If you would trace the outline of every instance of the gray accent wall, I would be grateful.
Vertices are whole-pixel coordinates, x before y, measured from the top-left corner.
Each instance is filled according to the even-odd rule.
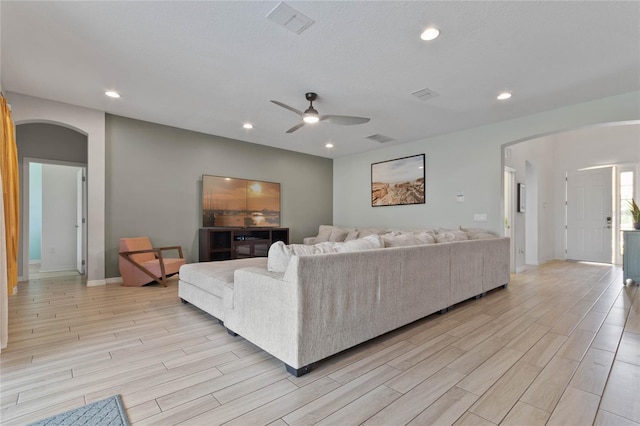
[[[19,163],[25,157],[69,162],[82,163],[87,164],[88,152],[87,136],[72,129],[58,125],[45,123],[29,123],[27,124],[21,124],[16,126],[16,142],[18,149]]]
[[[317,235],[318,225],[332,223],[333,205],[333,160],[175,128],[118,116],[106,114],[106,278],[118,277],[118,242],[121,237],[149,236],[154,246],[181,245],[188,262],[198,261],[198,230],[202,225],[201,196],[203,174],[277,182],[281,184],[281,226],[290,228],[290,243],[300,243],[303,237]]]

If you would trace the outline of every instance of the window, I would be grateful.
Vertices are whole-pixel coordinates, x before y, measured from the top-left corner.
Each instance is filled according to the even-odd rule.
[[[633,220],[629,208],[629,203],[634,197],[634,171],[622,171],[619,176],[620,178],[620,203],[619,207],[620,215],[620,230],[628,230],[633,229]]]

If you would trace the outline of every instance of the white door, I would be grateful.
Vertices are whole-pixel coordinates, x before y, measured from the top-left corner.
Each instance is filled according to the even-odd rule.
[[[86,192],[86,185],[85,167],[78,170],[76,179],[77,183],[77,196],[76,219],[76,237],[77,243],[76,247],[77,253],[77,269],[80,274],[85,274],[85,270],[86,224],[85,206]]]
[[[567,183],[567,220],[566,224],[567,236],[567,259],[607,263],[612,263],[612,168],[606,168],[572,172],[568,174]]]

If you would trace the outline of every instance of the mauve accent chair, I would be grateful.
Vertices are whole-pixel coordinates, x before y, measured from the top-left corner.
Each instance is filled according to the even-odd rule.
[[[155,282],[167,287],[167,278],[179,272],[180,267],[186,263],[180,246],[163,247],[155,248],[152,245],[148,237],[135,237],[133,238],[121,238],[119,242],[119,267],[123,282],[125,286],[141,286]],[[163,251],[178,250],[179,258],[163,257]]]

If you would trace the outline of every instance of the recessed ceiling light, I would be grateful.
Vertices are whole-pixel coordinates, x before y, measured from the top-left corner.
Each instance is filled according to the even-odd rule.
[[[334,146],[333,144],[329,142],[330,143],[326,143],[325,146],[327,148],[333,148]]]
[[[105,95],[112,98],[120,98],[120,94],[118,92],[112,91],[107,91],[106,90]]]
[[[498,100],[504,100],[509,99],[512,95],[511,93],[507,92],[502,92],[504,93],[500,93],[497,97]]]
[[[244,123],[243,126],[243,128],[248,129],[252,129],[253,127],[254,126],[250,123]]]
[[[429,41],[433,40],[438,37],[440,32],[437,28],[431,27],[423,31],[420,37],[421,37],[422,40]]]

